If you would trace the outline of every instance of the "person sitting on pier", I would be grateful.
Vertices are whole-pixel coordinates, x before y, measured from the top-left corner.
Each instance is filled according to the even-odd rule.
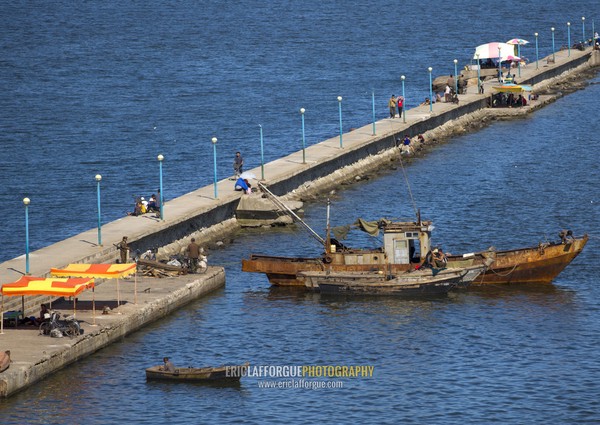
[[[238,178],[235,184],[234,189],[236,191],[243,191],[247,194],[251,194],[251,186],[248,180],[249,179],[246,179]]]
[[[157,203],[157,199],[155,194],[154,195],[153,193],[149,199],[147,207],[148,208],[148,212],[158,212],[159,210]]]
[[[162,371],[163,370],[167,372],[174,373],[176,372],[176,369],[174,365],[169,359],[168,357],[164,357],[163,360],[164,363]]]
[[[34,317],[33,316],[29,317],[29,324],[40,327],[41,323],[48,319],[50,316],[50,312],[46,304],[41,304],[40,309],[40,314],[38,318]]]
[[[426,97],[423,103],[421,103],[421,106],[425,105],[429,105],[430,104],[430,100],[429,97]]]

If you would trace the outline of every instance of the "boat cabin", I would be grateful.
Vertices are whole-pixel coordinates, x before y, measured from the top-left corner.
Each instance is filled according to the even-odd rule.
[[[433,226],[431,221],[421,221],[420,223],[412,222],[393,222],[385,226],[384,231],[384,250],[390,264],[402,264],[419,263],[423,261],[427,253],[431,248],[431,234]]]

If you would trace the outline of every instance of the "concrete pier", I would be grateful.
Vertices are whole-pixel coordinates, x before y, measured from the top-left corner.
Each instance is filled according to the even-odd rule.
[[[152,247],[178,243],[184,248],[192,235],[202,243],[218,240],[238,227],[235,217],[237,207],[242,194],[233,190],[233,182],[227,179],[217,182],[219,198],[214,200],[213,184],[211,184],[165,203],[164,220],[149,214],[139,217],[127,216],[102,226],[104,246],[97,246],[97,229],[93,229],[30,253],[30,273],[35,276],[46,276],[51,267],[60,268],[70,263],[89,263],[114,262],[119,254],[113,245],[128,235],[131,249],[142,251]],[[454,121],[483,112],[500,116],[507,113],[505,108],[492,109],[487,106],[497,80],[484,82],[485,94],[478,94],[476,85],[471,85],[466,94],[459,96],[460,104],[437,102],[430,113],[429,106],[420,106],[406,111],[406,123],[401,119],[384,119],[377,122],[375,136],[371,122],[344,135],[344,147],[340,148],[337,136],[306,148],[306,164],[302,160],[302,150],[265,164],[265,182],[273,193],[280,196],[289,193],[304,184],[325,177],[331,178],[342,177],[338,171],[359,161],[371,158],[396,146],[396,137],[405,134],[412,136],[437,129]],[[521,69],[520,83],[532,83],[537,91],[556,81],[598,65],[600,53],[589,48],[584,51],[572,50],[570,58],[566,50],[557,52],[555,63],[550,63],[544,58],[539,61],[539,70],[533,62]],[[0,264],[0,283],[15,281],[24,273],[26,259],[22,256]],[[521,113],[527,113],[556,98],[543,97],[522,109]],[[35,312],[41,300],[28,297],[25,307],[27,315]],[[20,309],[19,300],[9,300],[8,309]],[[250,170],[256,175],[260,175],[260,167]],[[511,114],[520,113],[513,107]]]
[[[222,267],[210,267],[205,274],[192,274],[174,278],[138,278],[137,287],[137,297],[134,293],[134,281],[133,277],[120,281],[119,290],[122,305],[117,306],[116,281],[109,281],[97,287],[94,294],[89,290],[78,295],[75,316],[84,331],[82,336],[71,338],[67,337],[57,338],[40,335],[38,327],[23,325],[16,327],[6,327],[0,337],[0,346],[3,350],[10,349],[12,362],[9,368],[0,374],[0,397],[7,397],[27,387],[70,364],[97,351],[154,321],[166,316],[183,306],[225,285],[225,273]],[[63,318],[74,313],[72,302],[60,301],[52,304],[52,309],[60,311]],[[104,305],[111,308],[109,314],[102,314]],[[93,315],[92,304],[94,298],[97,312]]]
[[[506,114],[506,109],[488,109],[489,98],[497,81],[485,82],[485,94],[478,94],[476,85],[470,86],[466,94],[459,96],[461,103],[435,103],[431,112],[428,106],[420,106],[406,111],[406,124],[400,118],[376,121],[376,135],[371,123],[343,135],[344,147],[340,148],[337,136],[306,148],[306,164],[300,151],[265,164],[265,182],[275,195],[284,195],[315,180],[328,181],[331,186],[356,172],[355,164],[363,163],[363,170],[374,169],[392,155],[397,155],[396,136],[407,134],[411,136],[444,129],[453,122],[462,119],[477,120],[487,114],[498,116]],[[36,251],[30,253],[30,273],[35,276],[47,276],[51,267],[61,268],[70,263],[91,263],[114,262],[119,254],[113,245],[127,234],[132,249],[143,251],[149,247],[176,244],[185,247],[192,234],[203,244],[220,239],[237,228],[235,213],[242,194],[233,190],[233,182],[225,179],[218,182],[218,199],[214,199],[212,184],[167,202],[164,211],[164,220],[149,214],[138,217],[128,216],[102,226],[103,246],[96,245],[97,228],[92,229]],[[7,329],[0,337],[0,350],[12,350],[14,363],[8,371],[0,374],[0,396],[10,395],[58,369],[175,310],[180,306],[223,284],[225,279],[223,270],[211,268],[209,273],[198,280],[198,275],[173,280],[159,279],[137,284],[140,289],[150,288],[149,292],[138,292],[138,303],[134,305],[131,297],[117,310],[121,315],[111,314],[98,320],[99,326],[93,329],[84,324],[85,334],[72,340],[41,337],[35,329]],[[599,53],[588,48],[584,51],[571,50],[571,57],[564,51],[557,52],[555,62],[550,63],[545,59],[539,60],[539,70],[533,62],[521,69],[520,84],[535,84],[534,90],[541,90],[553,83],[600,64]],[[0,264],[0,284],[17,280],[25,272],[25,260],[22,256]],[[42,298],[25,296],[25,316],[37,316]],[[516,112],[524,114],[555,100],[558,95],[549,95]],[[20,310],[22,301],[20,297],[5,298],[5,310]],[[100,282],[96,291],[114,291],[114,281]],[[93,322],[87,310],[81,312],[87,323]],[[79,299],[89,301],[90,293],[84,293]],[[259,176],[261,171],[258,167],[250,171]],[[321,189],[328,185],[315,186]],[[40,344],[44,339],[48,345]]]

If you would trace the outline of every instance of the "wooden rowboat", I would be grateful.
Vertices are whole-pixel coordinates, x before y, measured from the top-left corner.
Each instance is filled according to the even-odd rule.
[[[191,368],[178,368],[173,372],[169,372],[164,370],[162,365],[154,366],[146,369],[146,376],[147,380],[161,380],[174,381],[197,382],[239,382],[240,378],[245,374],[249,366],[248,362],[242,365],[230,365],[215,367]]]
[[[10,351],[8,350],[3,353],[0,353],[0,373],[7,369],[10,365],[11,361],[10,356]]]

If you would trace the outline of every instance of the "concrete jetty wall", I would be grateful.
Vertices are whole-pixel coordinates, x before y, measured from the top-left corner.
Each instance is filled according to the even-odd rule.
[[[103,226],[103,238],[105,245],[100,247],[92,243],[96,236],[96,228],[31,253],[32,275],[45,276],[51,267],[61,267],[73,262],[114,262],[119,254],[112,245],[118,243],[123,235],[128,235],[131,249],[142,251],[152,247],[174,244],[184,246],[191,235],[195,235],[203,244],[219,239],[236,228],[235,211],[242,193],[233,191],[233,182],[226,179],[217,183],[218,197],[214,197],[212,184],[170,201],[165,204],[165,220],[145,217],[125,217]],[[396,137],[406,134],[412,136],[441,128],[450,123],[486,111],[503,114],[502,109],[488,109],[489,94],[495,82],[486,82],[486,95],[477,94],[477,87],[471,87],[468,93],[460,96],[460,104],[436,103],[431,113],[428,106],[420,106],[406,111],[406,123],[401,119],[386,119],[376,122],[376,135],[372,134],[371,123],[343,135],[344,147],[340,150],[338,137],[332,138],[306,148],[306,163],[302,164],[302,152],[296,152],[265,165],[265,180],[271,191],[277,195],[285,195],[308,182],[329,176],[329,180],[342,175],[336,171],[396,147]],[[588,49],[584,52],[572,50],[569,58],[566,51],[556,52],[556,62],[548,64],[544,59],[539,61],[539,69],[535,69],[535,62],[521,69],[521,83],[542,84],[566,73],[576,73],[583,67],[593,67],[599,64],[599,52]],[[0,282],[9,282],[19,278],[25,261],[21,257],[0,264]],[[39,301],[32,297],[28,297],[26,308],[28,315],[36,314]],[[21,300],[9,299],[7,309],[19,309]],[[260,167],[248,171],[260,176]],[[542,101],[527,108],[531,110],[541,106]]]
[[[0,336],[0,346],[9,348],[13,362],[7,371],[0,373],[0,397],[7,397],[27,387],[72,363],[97,351],[117,341],[149,324],[170,314],[185,305],[225,285],[225,273],[222,267],[210,267],[206,274],[163,279],[143,279],[138,282],[139,291],[135,296],[133,290],[133,282],[122,282],[124,304],[114,309],[107,315],[100,315],[93,318],[89,307],[92,295],[88,291],[79,295],[79,305],[88,305],[85,311],[77,311],[77,317],[82,323],[83,335],[72,339],[65,337],[59,339],[40,335],[36,328],[24,326],[18,329],[7,328]],[[114,297],[114,287],[107,285],[97,289],[95,296],[100,311],[103,303]],[[134,296],[139,303],[134,305]],[[93,325],[94,320],[98,325]]]

